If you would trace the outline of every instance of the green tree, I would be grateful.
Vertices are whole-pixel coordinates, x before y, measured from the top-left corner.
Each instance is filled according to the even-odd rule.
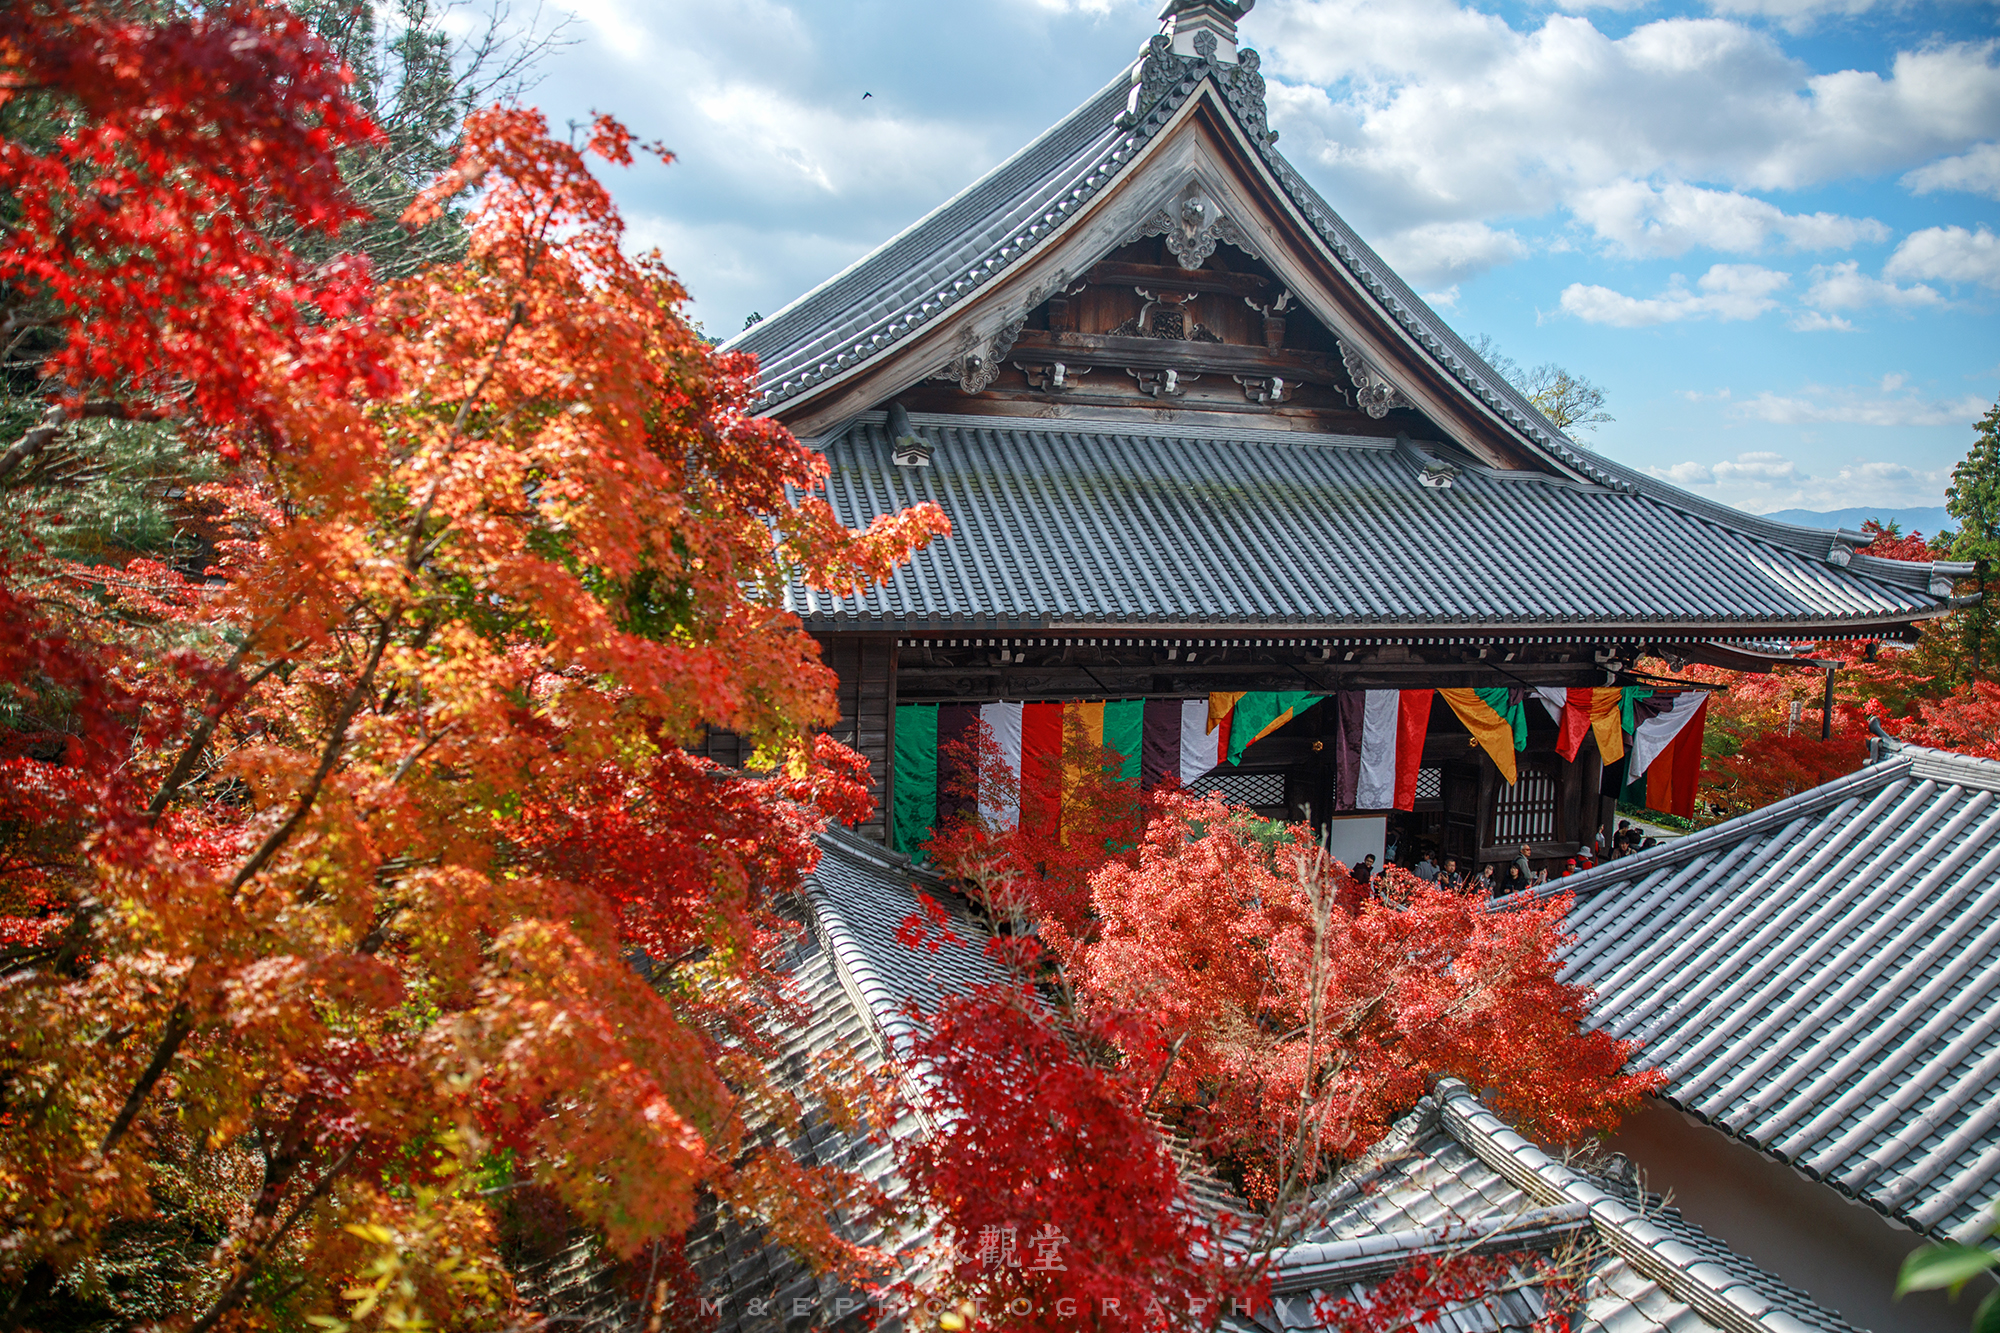
[[[285,218],[258,217],[257,228],[310,265],[353,254],[365,255],[378,280],[395,280],[464,257],[467,232],[457,208],[416,227],[401,221],[415,195],[455,161],[466,115],[477,105],[516,98],[533,86],[541,60],[563,43],[563,26],[516,25],[501,0],[468,25],[466,11],[435,0],[300,0],[291,7],[354,73],[353,97],[383,131],[379,144],[344,149],[339,155],[343,183],[368,216],[330,235]],[[158,421],[88,420],[71,423],[43,449],[0,479],[0,554],[30,546],[62,558],[117,565],[138,556],[168,560],[193,576],[210,564],[216,535],[199,488],[220,475],[206,451],[189,446],[177,410]],[[23,437],[47,411],[43,364],[56,345],[47,325],[58,307],[52,294],[18,283],[0,289],[0,448]],[[27,89],[0,102],[0,141],[46,152],[78,112],[45,93]],[[20,224],[22,201],[0,198],[0,232]],[[186,11],[190,6],[170,2],[156,7],[162,15]]]
[[[348,189],[371,216],[332,238],[305,234],[282,238],[302,255],[366,254],[378,279],[404,278],[434,263],[456,262],[465,254],[466,232],[456,207],[420,227],[401,220],[416,195],[455,161],[465,117],[478,105],[516,101],[538,81],[537,69],[546,56],[564,44],[565,19],[549,28],[516,25],[502,0],[496,0],[465,37],[454,37],[451,29],[466,17],[459,6],[434,0],[297,0],[292,6],[355,72],[354,97],[384,133],[381,144],[343,153],[342,175]]]
[[[1946,509],[1961,525],[1950,550],[1954,558],[1975,564],[1974,582],[1981,600],[1964,613],[1960,624],[1972,676],[1981,674],[1989,641],[1994,632],[1994,618],[1986,596],[1988,580],[1996,558],[2000,558],[2000,402],[1977,423],[1975,441],[1963,460],[1955,467],[1946,494]]]
[[[1947,1289],[1955,1300],[1967,1285],[2000,1266],[2000,1250],[1955,1242],[1924,1246],[1907,1257],[1900,1273],[1895,1293],[1897,1299],[1909,1291]],[[1971,1325],[1972,1333],[2000,1333],[2000,1292],[1988,1291],[1973,1313]],[[1988,1226],[1985,1235],[1990,1237],[2000,1230],[2000,1199],[1994,1203],[1996,1222]]]

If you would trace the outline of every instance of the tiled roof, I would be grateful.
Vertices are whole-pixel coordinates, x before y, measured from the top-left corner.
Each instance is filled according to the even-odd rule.
[[[1124,73],[1027,147],[862,259],[727,342],[726,350],[752,352],[760,358],[761,411],[770,411],[829,378],[882,354],[964,303],[1010,267],[1114,177],[1131,158],[1136,140],[1113,123],[1126,106],[1128,81]]]
[[[1611,1033],[1637,1041],[1641,1060],[1666,1071],[1666,1099],[1913,1227],[1942,1233],[1974,1223],[2000,1179],[2000,891],[2000,763],[1879,741],[1880,759],[1853,775],[1562,883],[1578,893],[1566,979],[1595,989],[1597,1018]]]
[[[1570,440],[1415,293],[1279,153],[1266,126],[1261,80],[1251,51],[1238,66],[1156,52],[1120,75],[1038,139],[876,250],[730,341],[727,347],[754,353],[761,359],[762,411],[773,411],[827,381],[892,355],[905,340],[962,306],[1037,252],[1091,199],[1123,174],[1148,139],[1205,83],[1213,86],[1275,178],[1332,256],[1369,292],[1383,318],[1401,327],[1453,378],[1555,461],[1606,487],[1640,494],[1753,539],[1823,559],[1837,540],[1857,546],[1859,535],[1802,529],[1734,511],[1610,460]],[[1950,574],[1970,573],[1970,567],[1949,563],[1932,569],[1855,556],[1854,570],[1900,587],[1946,592]],[[1134,77],[1147,59],[1171,65],[1160,96],[1135,119],[1126,114]]]
[[[1791,529],[1768,535],[1704,517],[1651,495],[1462,463],[1450,489],[1424,487],[1417,475],[1433,459],[1405,441],[1189,426],[1150,432],[1129,423],[1064,422],[1050,429],[992,418],[913,414],[913,423],[936,447],[929,467],[897,467],[879,412],[821,444],[832,468],[827,495],[842,521],[854,527],[922,500],[937,502],[953,522],[953,536],[933,544],[880,588],[847,598],[794,589],[790,606],[818,629],[1270,626],[1359,631],[1413,627],[1450,634],[1493,629],[1645,628],[1663,639],[1712,633],[1731,638],[1895,622],[1939,610],[1926,567],[1856,556],[1845,569],[1827,562],[1828,534]]]
[[[1577,448],[1523,396],[1487,364],[1386,264],[1278,152],[1267,126],[1255,52],[1245,51],[1243,65],[1156,53],[1150,58],[1173,65],[1161,96],[1134,119],[1126,115],[1137,65],[1131,66],[1043,135],[885,244],[725,344],[760,357],[763,397],[758,408],[767,412],[850,369],[872,361],[986,288],[1035,252],[1090,200],[1123,174],[1151,138],[1206,81],[1214,86],[1286,193],[1331,252],[1373,297],[1385,318],[1405,328],[1448,374],[1508,419],[1525,435],[1588,476],[1608,481],[1596,456]]]
[[[813,1327],[853,1333],[868,1327],[868,1301],[836,1283],[814,1275],[793,1251],[769,1241],[760,1228],[742,1225],[708,1205],[688,1238],[685,1257],[700,1279],[702,1297],[718,1302],[712,1333],[771,1333],[799,1325],[790,1315],[797,1308],[813,1312]],[[801,1087],[815,1062],[831,1057],[873,1069],[881,1065],[877,1029],[845,985],[833,958],[817,934],[807,936],[786,965],[812,1018],[803,1026],[783,1033],[774,1063],[781,1077]],[[647,1326],[644,1314],[612,1279],[609,1261],[593,1235],[579,1234],[560,1252],[515,1274],[522,1291],[560,1326],[582,1333],[624,1333]],[[893,1154],[888,1145],[844,1133],[814,1109],[787,1146],[808,1167],[831,1166],[857,1172],[873,1182],[885,1181],[893,1171]],[[842,1224],[849,1240],[895,1250],[901,1242],[867,1220],[853,1219]],[[914,1125],[900,1125],[897,1134],[914,1132]],[[684,1319],[670,1327],[695,1326]]]
[[[1298,1329],[1318,1295],[1359,1295],[1411,1257],[1470,1249],[1551,1251],[1586,1240],[1587,1302],[1577,1325],[1581,1333],[1709,1333],[1851,1333],[1848,1326],[1726,1249],[1633,1186],[1559,1162],[1506,1127],[1460,1085],[1447,1079],[1370,1154],[1334,1184],[1316,1212],[1316,1225],[1276,1258],[1273,1285],[1283,1302],[1255,1323],[1232,1321],[1234,1333]],[[903,859],[837,830],[828,834],[807,895],[810,934],[787,962],[812,1019],[784,1036],[776,1062],[801,1079],[810,1061],[834,1053],[878,1069],[901,1028],[900,1005],[909,998],[925,1004],[999,977],[980,956],[981,928],[942,897],[968,947],[913,952],[895,939],[896,928],[917,905],[913,885],[926,880]],[[812,1275],[797,1258],[756,1231],[711,1212],[691,1235],[687,1252],[707,1299],[720,1302],[715,1333],[816,1329],[847,1333],[867,1326],[872,1313],[851,1293]],[[607,1333],[639,1325],[642,1317],[607,1280],[605,1262],[588,1236],[520,1277],[526,1294],[545,1303],[543,1312],[583,1333]],[[832,1163],[858,1170],[894,1192],[893,1156],[888,1146],[838,1133],[816,1115],[789,1146],[808,1164]],[[1450,1312],[1439,1327],[1474,1331],[1528,1329],[1543,1310],[1533,1286]],[[908,1255],[926,1229],[888,1236],[858,1218],[847,1223],[852,1239]],[[908,1120],[891,1130],[897,1136],[924,1131]],[[891,1316],[878,1327],[891,1333],[902,1325]]]
[[[838,828],[821,835],[821,858],[807,885],[807,934],[784,964],[810,1017],[803,1025],[777,1032],[779,1050],[773,1063],[780,1080],[802,1088],[813,1063],[831,1057],[879,1071],[906,1022],[899,1010],[906,1000],[933,1008],[941,996],[1003,979],[980,952],[987,935],[929,876],[896,855]],[[688,1238],[686,1258],[701,1280],[703,1297],[720,1302],[711,1333],[769,1333],[801,1329],[894,1333],[903,1326],[893,1316],[875,1325],[868,1302],[849,1289],[812,1273],[796,1255],[752,1228],[709,1209]],[[525,1293],[577,1333],[619,1333],[644,1326],[644,1318],[607,1280],[608,1266],[593,1236],[580,1235],[566,1249],[519,1275]],[[813,1111],[786,1145],[808,1167],[835,1166],[895,1189],[893,1151],[887,1144],[843,1132]],[[897,928],[918,905],[913,885],[935,889],[965,947],[946,945],[936,953],[908,949],[896,939]],[[905,1254],[924,1241],[928,1228],[887,1235],[874,1218],[842,1220],[848,1240]],[[908,1118],[890,1129],[894,1139],[921,1132],[921,1125]]]
[[[814,929],[840,964],[841,973],[887,1041],[906,1029],[900,1008],[910,1000],[930,1010],[946,995],[967,993],[976,986],[1002,984],[1009,978],[981,952],[989,933],[962,910],[931,874],[912,867],[908,859],[836,826],[821,837],[822,855],[809,884]],[[897,938],[898,927],[918,906],[914,889],[921,884],[952,917],[951,931],[966,942],[961,946],[946,944],[934,952],[906,947]]]
[[[1601,1176],[1556,1159],[1511,1130],[1454,1080],[1442,1080],[1434,1093],[1333,1186],[1324,1222],[1278,1260],[1272,1281],[1281,1301],[1265,1328],[1306,1329],[1315,1299],[1360,1295],[1393,1264],[1416,1254],[1470,1250],[1530,1250],[1547,1254],[1567,1245],[1569,1262],[1583,1267],[1585,1303],[1574,1324],[1583,1333],[1695,1333],[1704,1329],[1740,1333],[1854,1333],[1851,1326],[1694,1227],[1628,1177]],[[1543,1313],[1542,1294],[1531,1286],[1447,1313],[1440,1326],[1466,1330],[1526,1330]]]

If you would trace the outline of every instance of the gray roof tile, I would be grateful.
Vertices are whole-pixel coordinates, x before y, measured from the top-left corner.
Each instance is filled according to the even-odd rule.
[[[1826,555],[1834,535],[1750,516],[1678,489],[1571,441],[1510,383],[1480,358],[1293,168],[1263,131],[1263,102],[1229,67],[1182,57],[1183,79],[1137,123],[1123,124],[1133,68],[1128,68],[1042,136],[882,246],[726,344],[761,358],[762,410],[770,411],[847,371],[892,354],[904,339],[954,310],[1035,251],[1087,200],[1120,178],[1147,139],[1205,82],[1220,90],[1219,102],[1245,123],[1245,135],[1332,256],[1358,279],[1385,319],[1401,327],[1468,393],[1493,407],[1553,460],[1605,486],[1644,493],[1753,538],[1783,546],[1819,545],[1807,554]],[[1913,588],[1929,588],[1930,570],[1864,556],[1854,558],[1859,570]],[[1947,565],[1940,572],[1969,573],[1969,566]]]
[[[1789,545],[1703,518],[1652,495],[1468,466],[1448,491],[1420,486],[1409,447],[1374,438],[1186,427],[1150,432],[1127,423],[1064,422],[1054,429],[1001,419],[915,414],[912,421],[937,445],[930,467],[897,467],[878,412],[822,444],[831,469],[827,495],[842,522],[855,527],[923,500],[938,503],[953,523],[953,536],[933,544],[881,587],[847,598],[794,587],[789,605],[817,629],[1292,626],[1360,631],[1404,627],[1463,633],[1489,629],[1648,628],[1663,634],[1757,636],[1784,628],[1881,623],[1932,613],[1942,599],[1911,588],[1893,561],[1839,569],[1824,562],[1824,536]]]
[[[1019,152],[874,251],[725,344],[727,350],[751,352],[759,356],[765,411],[846,369],[869,360],[955,308],[1026,254],[1040,238],[1108,183],[1130,158],[1137,139],[1113,123],[1127,102],[1127,77],[1122,73],[1088,101]]]
[[[1314,1227],[1278,1265],[1289,1299],[1258,1326],[1232,1321],[1235,1331],[1304,1328],[1315,1294],[1360,1295],[1401,1257],[1463,1245],[1472,1235],[1492,1232],[1492,1248],[1545,1250],[1587,1229],[1609,1243],[1593,1250],[1581,1333],[1807,1333],[1854,1333],[1847,1325],[1743,1260],[1650,1198],[1557,1161],[1509,1129],[1457,1084],[1448,1081],[1363,1161],[1330,1187]],[[787,961],[813,1017],[780,1037],[780,1069],[832,1051],[876,1067],[903,1030],[902,1002],[933,1005],[942,995],[1000,979],[978,950],[985,937],[979,926],[939,893],[967,947],[913,952],[895,939],[895,929],[916,906],[915,886],[938,887],[903,859],[837,829],[825,835],[806,901],[809,935]],[[815,1277],[756,1230],[711,1212],[690,1237],[687,1254],[711,1299],[724,1299],[716,1333],[808,1328],[846,1333],[866,1326],[870,1312],[849,1293]],[[546,1314],[585,1333],[605,1333],[640,1326],[640,1314],[607,1282],[607,1267],[592,1239],[580,1236],[574,1246],[522,1277],[523,1291],[546,1302]],[[790,1148],[804,1160],[856,1166],[894,1192],[893,1153],[885,1144],[841,1135],[811,1116]],[[1539,1292],[1529,1287],[1451,1311],[1435,1326],[1475,1333],[1512,1333],[1530,1328],[1543,1309]],[[904,1254],[928,1229],[883,1238],[867,1219],[842,1219],[852,1235]],[[924,1131],[908,1120],[892,1131],[899,1136]],[[1722,1306],[1738,1312],[1734,1321],[1716,1322]],[[891,1317],[879,1328],[895,1333],[901,1323]]]
[[[1567,977],[1596,991],[1596,1015],[1609,1031],[1638,1041],[1642,1058],[1668,1074],[1667,1099],[1911,1226],[1940,1233],[1976,1223],[2000,1180],[2000,1102],[1991,1093],[2000,1069],[2000,764],[1914,747],[1887,747],[1882,762],[1758,812],[1563,882],[1578,894]]]
[[[1553,1157],[1511,1130],[1454,1080],[1448,1080],[1327,1191],[1320,1222],[1278,1260],[1273,1287],[1296,1292],[1295,1270],[1313,1276],[1340,1263],[1364,1267],[1375,1249],[1416,1252],[1467,1249],[1489,1235],[1491,1248],[1547,1252],[1581,1231],[1594,1237],[1586,1262],[1585,1303],[1575,1326],[1590,1333],[1691,1333],[1695,1330],[1854,1333],[1850,1325],[1707,1235],[1631,1181],[1600,1177]],[[1531,1288],[1447,1317],[1446,1326],[1508,1330],[1530,1328],[1543,1311],[1540,1294]],[[1304,1313],[1314,1295],[1346,1296],[1367,1290],[1362,1283],[1326,1283],[1294,1298],[1290,1314],[1270,1326],[1304,1327]]]

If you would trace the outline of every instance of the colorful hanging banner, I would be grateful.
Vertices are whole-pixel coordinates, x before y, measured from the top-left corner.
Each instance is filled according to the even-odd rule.
[[[1149,790],[1171,780],[1187,786],[1222,764],[1239,762],[1248,747],[1284,726],[1328,696],[1305,692],[1218,692],[1202,698],[897,706],[894,752],[894,847],[914,856],[942,820],[976,811],[997,825],[1012,828],[1024,817],[1060,829],[1065,788],[1072,790],[1084,774],[1064,770],[1064,729],[1076,727],[1090,744],[1119,756],[1118,778]],[[1335,745],[1335,805],[1342,809],[1412,809],[1433,697],[1442,698],[1511,785],[1518,777],[1516,754],[1526,746],[1525,690],[1489,689],[1339,691],[1330,723]],[[1624,761],[1625,795],[1660,811],[1690,816],[1702,760],[1706,691],[1540,687],[1532,692],[1558,725],[1558,754],[1574,763],[1585,735],[1593,735],[1607,768]],[[982,726],[998,752],[1002,773],[973,773],[967,764]]]
[[[1121,757],[1117,778],[1150,789],[1169,779],[1187,786],[1228,758],[1228,710],[1244,695],[1220,696],[1222,723],[1211,730],[1212,698],[926,705],[900,705],[896,711],[893,813],[895,849],[915,856],[941,821],[975,811],[998,827],[1015,827],[1023,817],[1050,828],[1060,828],[1064,789],[1073,790],[1082,773],[1064,769],[1064,728],[1076,725],[1089,743]],[[1004,772],[973,772],[977,737],[982,725],[991,738]]]
[[[1304,692],[1243,692],[1211,695],[1210,718],[1227,717],[1229,729],[1226,757],[1230,763],[1238,762],[1249,745],[1282,727],[1320,701],[1325,695]]]
[[[1001,763],[1012,779],[1004,781],[982,775],[979,809],[982,817],[995,827],[1012,828],[1018,824],[1020,809],[1019,774],[1023,771],[1024,705],[1020,703],[999,702],[981,705],[980,721],[993,738]]]
[[[1687,728],[1703,717],[1707,693],[1699,690],[1671,694],[1657,693],[1638,707],[1628,775],[1634,778],[1647,773],[1658,759]]]
[[[1607,765],[1615,763],[1626,753],[1622,720],[1625,704],[1623,691],[1616,688],[1584,688],[1538,687],[1534,693],[1559,726],[1558,753],[1564,760],[1574,762],[1585,734],[1595,734],[1601,759]]]
[[[1344,809],[1412,809],[1433,696],[1432,690],[1372,690],[1340,692],[1336,706],[1336,807]]]
[[[1526,748],[1526,709],[1508,688],[1491,689],[1441,689],[1436,691],[1493,761],[1506,781],[1512,785],[1517,779],[1516,753]]]
[[[1692,817],[1703,754],[1707,691],[1657,692],[1635,706],[1637,726],[1633,739],[1626,785],[1621,795],[1637,805],[1685,818]]]
[[[939,707],[934,705],[898,705],[895,714],[893,804],[894,849],[914,856],[922,842],[928,839],[937,817],[937,727]]]
[[[1216,734],[1211,731],[1208,721],[1209,703],[1207,698],[1179,700],[1157,699],[1145,701],[1142,721],[1140,779],[1141,789],[1150,790],[1171,780],[1185,787],[1216,766],[1221,761]]]

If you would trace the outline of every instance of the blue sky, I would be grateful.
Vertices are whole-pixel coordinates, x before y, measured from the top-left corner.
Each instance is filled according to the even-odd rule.
[[[1613,456],[1745,509],[1934,506],[2000,383],[2000,4],[1801,0],[1472,5],[1449,0],[1259,0],[1242,33],[1264,56],[1281,150],[1467,336],[1485,333],[1522,364],[1554,361],[1603,385],[1614,417],[1590,442]],[[676,166],[635,168],[612,181],[638,244],[659,245],[694,294],[693,313],[714,333],[734,333],[750,311],[773,311],[956,192],[1114,77],[1155,27],[1158,0],[549,0],[574,17],[531,98],[559,121],[607,110],[680,154]]]

